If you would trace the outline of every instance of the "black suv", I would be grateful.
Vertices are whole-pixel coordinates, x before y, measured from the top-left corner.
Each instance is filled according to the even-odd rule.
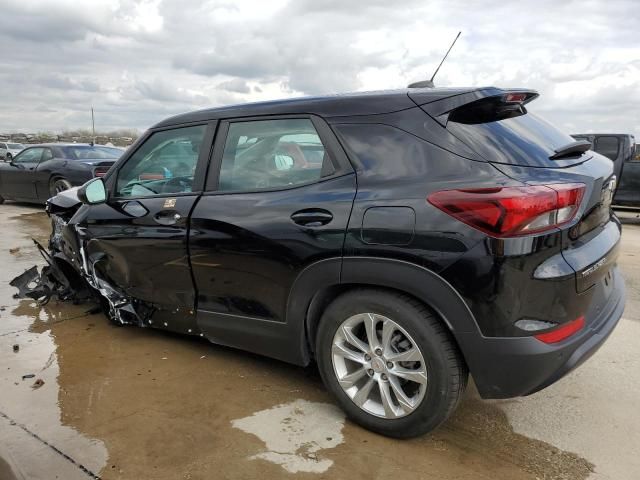
[[[204,110],[169,118],[148,130],[105,176],[53,198],[48,205],[54,227],[50,248],[58,292],[85,289],[99,295],[110,318],[115,322],[202,336],[212,341],[301,365],[316,361],[327,388],[355,422],[382,434],[405,438],[427,432],[443,422],[455,408],[471,374],[483,398],[506,398],[534,393],[551,384],[588,358],[613,330],[624,308],[624,285],[616,266],[621,227],[610,208],[615,179],[611,160],[589,150],[589,142],[573,140],[525,108],[539,94],[529,91],[492,88],[420,89],[296,99]]]

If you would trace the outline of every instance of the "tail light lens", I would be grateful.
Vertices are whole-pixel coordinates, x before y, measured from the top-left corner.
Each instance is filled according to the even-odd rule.
[[[534,335],[535,338],[547,344],[552,344],[560,342],[575,334],[584,328],[585,324],[584,315],[574,320],[566,323],[553,330],[547,332]]]
[[[525,235],[549,230],[571,221],[577,212],[584,194],[585,185],[581,183],[569,183],[518,187],[503,187],[474,189],[446,190],[433,193],[427,198],[429,202],[446,213],[467,224],[492,236],[500,238]]]
[[[101,177],[105,176],[108,171],[110,167],[108,166],[99,166],[94,168],[94,177]]]

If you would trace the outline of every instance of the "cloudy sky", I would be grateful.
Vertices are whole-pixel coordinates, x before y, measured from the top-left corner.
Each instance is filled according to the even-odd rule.
[[[170,115],[199,108],[293,96],[402,87],[430,75],[459,29],[463,34],[436,79],[437,86],[494,86],[536,88],[542,95],[530,107],[569,132],[595,131],[640,133],[640,4],[637,0],[525,1],[489,0],[400,0],[289,0],[0,0],[0,131],[60,131],[66,128],[90,127],[90,105],[95,107],[97,129],[136,128],[141,130]]]

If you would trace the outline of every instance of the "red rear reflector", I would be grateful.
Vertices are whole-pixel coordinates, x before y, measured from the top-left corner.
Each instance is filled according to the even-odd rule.
[[[503,99],[505,103],[520,103],[525,101],[527,97],[527,93],[506,93],[508,94],[504,95]]]
[[[96,167],[94,170],[94,177],[103,177],[108,171],[110,167]]]
[[[580,331],[585,326],[584,315],[574,320],[564,324],[551,331],[534,335],[535,338],[547,344],[551,344],[560,342]]]
[[[467,224],[492,236],[500,238],[537,233],[555,228],[572,220],[579,207],[586,185],[579,183],[518,187],[505,187],[439,191],[429,195],[428,201],[442,211]]]

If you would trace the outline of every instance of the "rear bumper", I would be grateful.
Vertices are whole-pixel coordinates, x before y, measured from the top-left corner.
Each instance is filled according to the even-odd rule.
[[[612,271],[613,287],[606,297],[599,302],[595,302],[587,316],[587,325],[581,332],[558,344],[548,345],[532,337],[485,337],[477,333],[460,333],[456,336],[480,394],[484,398],[508,398],[532,394],[552,384],[580,365],[596,352],[613,330],[623,313],[625,304],[624,282],[618,270],[615,266]]]

